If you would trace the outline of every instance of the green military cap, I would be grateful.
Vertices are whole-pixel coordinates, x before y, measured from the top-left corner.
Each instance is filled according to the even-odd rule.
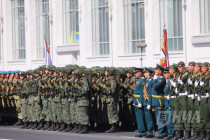
[[[198,62],[194,65],[200,67],[202,66],[202,63]]]
[[[74,70],[74,73],[79,75],[84,73],[83,72],[81,69],[78,68]]]
[[[169,66],[169,69],[175,69],[173,70],[178,71],[178,68],[176,64],[172,64],[174,65]]]
[[[145,69],[141,68],[134,67],[134,71],[135,73],[139,72],[143,72],[144,70]]]
[[[121,75],[125,75],[126,73],[124,72],[126,72],[124,68],[120,67],[119,66],[118,71]]]
[[[127,73],[131,73],[130,74],[134,73],[134,68],[133,67],[129,67],[127,71]]]
[[[151,68],[149,68],[145,67],[144,73],[149,73],[147,72],[152,73],[155,71]]]
[[[34,72],[34,74],[40,74],[40,70],[39,69],[35,69]]]
[[[84,66],[80,66],[80,69],[88,69]]]
[[[168,68],[164,68],[164,73],[169,73],[169,69]]]
[[[189,61],[188,66],[195,66],[196,63],[193,61],[191,62],[190,63]]]
[[[165,67],[161,66],[163,65],[156,64],[156,66],[155,70],[160,70],[164,71]]]
[[[42,71],[46,70],[46,65],[43,65],[39,67],[39,70]]]
[[[181,62],[177,63],[177,67],[181,67],[186,65],[185,64],[183,61],[179,61]]]
[[[23,76],[27,75],[26,74],[26,72],[22,71],[19,73]]]
[[[209,65],[209,63],[208,62],[204,62],[203,64],[202,62],[202,67],[208,67]]]
[[[108,71],[108,72],[110,76],[114,76],[115,68],[116,67],[110,67],[107,69],[105,70]]]

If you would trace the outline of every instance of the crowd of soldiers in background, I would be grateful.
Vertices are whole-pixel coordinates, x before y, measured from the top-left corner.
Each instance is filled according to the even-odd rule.
[[[132,67],[126,68],[102,67],[96,66],[89,69],[83,66],[71,65],[64,67],[46,66],[44,65],[34,70],[24,71],[16,71],[0,72],[0,112],[1,124],[5,125],[9,124],[24,125],[20,128],[27,129],[58,131],[81,133],[88,133],[89,129],[99,131],[104,131],[108,133],[115,132],[119,129],[126,130],[134,130],[138,128],[139,135],[136,137],[145,137],[149,138],[154,137],[154,130],[158,130],[159,134],[157,138],[162,138],[168,135],[168,139],[209,139],[210,135],[210,125],[209,114],[210,102],[208,102],[209,94],[209,75],[210,67],[209,63],[200,63],[190,62],[186,70],[184,62],[180,62],[176,65],[171,65],[169,69],[160,67],[163,75],[156,75],[156,69],[150,68],[140,69]],[[161,110],[166,112],[175,111],[200,111],[201,119],[200,123],[166,121],[168,124],[163,129],[158,127],[158,121],[156,124],[157,115],[155,109],[156,105]],[[153,95],[154,82],[160,82],[163,78],[165,82],[159,90],[164,92],[163,95]],[[153,98],[158,98],[158,105],[154,104]],[[138,82],[139,78],[143,80],[142,85]],[[166,120],[172,119],[166,116]]]

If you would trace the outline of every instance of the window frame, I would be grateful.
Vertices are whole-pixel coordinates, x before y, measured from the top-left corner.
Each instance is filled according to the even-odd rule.
[[[178,16],[180,11],[178,11],[180,8],[178,4],[178,2],[179,0],[172,0],[173,5],[174,7],[174,1],[176,1],[176,7],[175,12],[173,8],[172,11],[173,9],[173,36],[169,36],[169,31],[168,34],[167,38],[168,40],[168,50],[170,54],[176,53],[180,53],[184,51],[184,34],[183,13],[183,7],[181,6],[181,20],[179,18],[179,16]],[[163,31],[162,22],[164,23],[168,22],[166,20],[167,17],[164,16],[166,16],[165,13],[162,18],[161,15],[162,17],[161,9],[163,9],[163,13],[168,10],[166,9],[169,8],[164,6],[166,5],[165,2],[167,0],[159,0],[159,5],[160,5],[159,9],[160,19],[160,48],[162,47],[163,39]],[[170,39],[172,40],[173,46],[173,50],[170,50],[169,43]],[[179,39],[181,39],[182,44],[181,48],[183,49],[180,49],[179,44]],[[179,26],[179,22],[181,21],[181,27],[180,27]],[[181,28],[181,33],[182,35],[178,34],[180,33],[180,28]],[[182,0],[180,0],[182,5],[184,5],[183,4]],[[175,24],[174,17],[176,18],[176,22]],[[166,28],[167,30],[169,29],[166,24]],[[163,1],[163,3],[161,6],[161,1]],[[167,13],[169,13],[168,11]],[[163,22],[162,20],[163,18]],[[176,40],[176,44],[175,42]],[[175,48],[176,46],[176,50]]]
[[[26,31],[25,26],[25,0],[22,0],[22,2],[18,3],[18,0],[12,0],[11,3],[11,10],[12,28],[12,59],[13,61],[20,60],[25,60],[26,58],[26,44],[25,35]],[[22,9],[23,10],[22,13],[19,13]],[[18,13],[16,13],[17,11]]]
[[[92,56],[95,57],[105,57],[110,55],[110,49],[111,41],[110,43],[111,38],[110,33],[110,3],[108,0],[104,0],[105,5],[99,5],[103,3],[95,2],[99,0],[91,0],[91,23],[92,39],[91,43],[92,49]],[[101,25],[101,29],[100,26],[100,18],[105,21],[104,24]],[[100,17],[100,11],[103,15],[103,17]],[[100,31],[102,31],[101,35],[100,36]],[[106,14],[108,14],[108,18],[107,16]],[[98,30],[97,28],[98,26]],[[103,10],[100,10],[101,9]],[[101,40],[103,41],[100,41]]]
[[[80,33],[79,29],[80,31],[79,22],[79,0],[66,0],[62,0],[62,27],[63,25],[62,29],[63,37],[62,43],[65,45],[78,45],[80,42]],[[68,4],[71,5],[69,4],[74,2],[75,3],[77,4],[77,7],[73,9],[71,9],[71,6],[67,8],[70,8],[68,9],[67,10],[66,3],[70,3]],[[67,26],[68,25],[72,24],[72,20],[74,22],[73,24],[74,28],[69,27],[69,29],[67,32]],[[69,22],[67,25],[67,17],[66,19],[67,14],[69,17]],[[78,41],[77,39],[77,35],[79,36]],[[71,39],[71,37],[73,41],[71,44]],[[73,35],[71,35],[71,32],[73,32]],[[71,16],[72,13],[73,19]],[[69,38],[68,40],[68,36],[69,34]],[[77,13],[78,15],[74,14]],[[74,1],[72,2],[70,1]],[[70,41],[68,41],[69,39]],[[68,1],[70,2],[67,2]]]
[[[47,41],[49,49],[50,47],[50,25],[51,27],[50,23],[50,19],[49,15],[50,11],[49,5],[50,7],[50,1],[48,0],[48,2],[44,2],[41,0],[36,0],[35,4],[36,6],[36,59],[44,59],[45,57],[45,38]],[[48,29],[46,29],[44,30],[44,25],[43,25],[39,24],[41,23],[41,19],[43,20],[42,23],[43,24],[44,20],[43,19],[47,18],[48,16]],[[48,32],[48,35],[47,33],[43,35],[43,40],[41,44],[41,41],[40,41],[42,37],[40,35],[41,30],[42,30],[44,34],[44,32]],[[44,10],[43,11],[43,6],[46,6],[44,5],[48,5],[48,12],[43,12]],[[40,13],[40,9],[41,7],[42,11]],[[43,55],[40,54],[42,53]],[[43,29],[41,29],[42,27]]]
[[[137,0],[133,1],[127,0],[123,0],[123,12],[124,24],[123,29],[124,27],[124,49],[123,54],[126,55],[138,55],[144,53],[145,53],[145,48],[137,48],[136,45],[139,44],[144,44],[146,41],[145,23],[145,11],[144,0]],[[132,29],[133,27],[133,23],[135,26],[135,28],[137,28],[137,24],[139,24],[139,29],[138,34],[136,31],[135,34],[136,39],[133,39],[133,35],[130,36],[126,34],[128,33],[131,32],[132,35],[133,33]],[[135,22],[132,22],[132,9],[132,4],[135,4]],[[142,21],[141,16],[143,15],[144,19],[143,20],[144,25],[140,24]],[[144,32],[142,37],[142,31],[141,26],[143,26],[143,30]],[[142,15],[141,11],[142,12],[140,8],[144,8],[143,9],[144,11]],[[143,7],[140,7],[138,11],[137,11],[137,6],[141,6]],[[133,43],[135,43],[136,44],[134,48],[132,47]],[[138,12],[139,17],[140,16],[138,20],[137,17],[137,12]],[[128,23],[128,21],[131,21],[131,23]],[[130,13],[130,17],[129,18],[129,15]],[[130,26],[128,25],[131,24]],[[136,37],[139,36],[138,38]],[[129,9],[130,7],[130,11]],[[126,19],[127,17],[127,21]],[[131,31],[129,31],[130,29]],[[127,30],[127,33],[126,32]]]

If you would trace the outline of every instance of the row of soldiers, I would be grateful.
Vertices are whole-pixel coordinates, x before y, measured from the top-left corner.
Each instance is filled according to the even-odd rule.
[[[108,67],[102,68],[97,66],[89,69],[75,65],[69,65],[64,68],[57,68],[53,66],[42,66],[32,71],[22,72],[19,75],[17,71],[12,74],[4,73],[0,74],[1,89],[0,90],[1,96],[0,113],[2,120],[6,120],[16,113],[19,119],[17,124],[21,124],[21,119],[24,123],[23,128],[39,129],[46,130],[56,130],[69,132],[88,133],[88,126],[94,127],[98,130],[100,128],[106,128],[107,124],[112,127],[105,132],[114,132],[118,130],[118,124],[123,128],[130,130],[137,124],[139,133],[138,137],[145,136],[149,138],[154,137],[154,132],[157,122],[159,134],[156,138],[162,138],[168,134],[168,139],[172,139],[176,135],[175,139],[194,139],[198,138],[200,139],[209,138],[209,104],[208,100],[209,96],[209,63],[200,63],[190,62],[187,70],[183,61],[176,65],[172,65],[168,69],[158,66],[155,70],[151,68],[140,69],[136,68],[120,68]],[[199,110],[200,118],[200,122],[189,122],[186,116],[191,110],[194,113]],[[173,114],[172,111],[180,112],[180,119],[175,121],[167,114]],[[159,113],[167,117],[160,122],[167,124],[167,130],[158,123]],[[183,138],[183,131],[185,131],[185,135]],[[193,129],[193,136],[190,134]]]
[[[209,97],[210,87],[209,83],[210,79],[210,65],[208,62],[202,63],[189,62],[187,69],[184,62],[182,61],[175,65],[171,65],[168,69],[158,64],[155,70],[154,76],[152,76],[153,70],[149,68],[145,68],[145,72],[143,69],[137,69],[135,74],[136,78],[136,82],[133,96],[134,98],[133,102],[135,107],[135,111],[139,134],[135,137],[140,137],[153,138],[154,136],[155,125],[157,124],[158,135],[156,137],[157,139],[161,139],[167,136],[166,140],[167,139],[173,139],[177,140],[181,139],[200,140],[210,140],[210,106]],[[155,117],[153,117],[152,112],[154,111]]]
[[[16,71],[14,72],[0,72],[1,99],[0,108],[1,108],[0,115],[3,123],[11,122],[16,115],[19,121],[14,125],[19,125],[23,122],[24,124],[22,128],[29,129],[46,130],[85,133],[89,132],[89,125],[97,130],[102,129],[107,129],[107,133],[118,131],[118,126],[120,121],[120,125],[128,130],[134,129],[135,121],[135,116],[133,104],[133,93],[135,82],[135,78],[133,75],[133,68],[122,68],[106,67],[102,68],[97,66],[90,69],[88,69],[83,66],[80,67],[76,65],[69,65],[63,68],[58,68],[54,66],[47,66],[43,65],[36,69],[23,72]]]

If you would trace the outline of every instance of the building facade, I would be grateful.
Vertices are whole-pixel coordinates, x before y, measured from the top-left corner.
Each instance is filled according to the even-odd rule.
[[[97,66],[106,66],[125,67],[134,66],[138,67],[147,66],[153,66],[160,61],[160,57],[161,51],[163,28],[166,27],[168,31],[168,37],[169,59],[170,64],[176,63],[181,60],[188,64],[189,61],[204,62],[210,62],[210,0],[0,0],[0,70],[24,70],[33,69],[44,64],[45,44],[45,40],[50,48],[51,57],[53,64],[60,67],[69,64],[76,64],[88,67]]]

